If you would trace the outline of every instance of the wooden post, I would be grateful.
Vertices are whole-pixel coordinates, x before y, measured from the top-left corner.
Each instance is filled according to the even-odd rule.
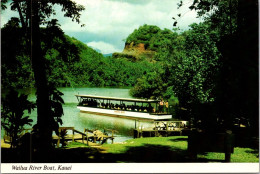
[[[155,137],[159,136],[158,135],[158,128],[156,127],[157,123],[155,120],[154,124],[155,122]]]
[[[166,123],[166,137],[168,137],[168,120]]]
[[[59,127],[59,131],[57,143],[57,147],[59,147],[60,141],[60,135],[61,129]]]
[[[82,143],[84,144],[85,137],[82,133]]]
[[[112,130],[112,143],[113,145],[114,135],[114,130]]]
[[[89,142],[88,141],[89,137],[88,139],[88,134],[86,132],[87,144],[89,147]]]
[[[32,133],[30,133],[30,163],[32,163],[32,157],[33,151],[32,142],[33,144],[32,139]]]
[[[230,162],[231,160],[231,153],[233,153],[234,146],[233,142],[234,142],[233,138],[234,138],[232,134],[232,131],[228,131],[230,130],[226,131],[225,138],[225,162]]]
[[[141,134],[140,138],[143,138],[142,126],[141,128]]]
[[[225,154],[225,162],[230,162],[231,160],[231,153],[227,152]]]
[[[72,129],[73,134],[72,135],[72,142],[74,142],[74,129]]]
[[[88,145],[89,145],[88,140],[88,134],[86,133],[86,129],[84,127],[84,134],[86,134],[87,144]]]

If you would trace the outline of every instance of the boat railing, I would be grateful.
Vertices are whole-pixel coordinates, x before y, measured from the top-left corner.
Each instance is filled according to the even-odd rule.
[[[94,103],[84,102],[86,103],[82,102],[77,106],[82,106],[89,107],[105,109],[120,110],[125,111],[140,112],[154,114],[158,115],[162,115],[169,114],[169,112],[167,108],[159,109],[156,110],[156,108],[151,106],[147,106],[131,105],[120,104],[106,103],[100,103],[96,102]]]

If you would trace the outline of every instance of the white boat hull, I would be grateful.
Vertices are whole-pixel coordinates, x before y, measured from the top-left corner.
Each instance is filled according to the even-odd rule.
[[[126,117],[133,118],[140,118],[145,119],[160,120],[171,119],[172,117],[172,115],[158,115],[146,113],[130,111],[114,110],[110,109],[98,108],[90,107],[78,106],[77,108],[81,110],[79,111],[93,113],[101,115],[114,116],[122,116],[128,118]]]

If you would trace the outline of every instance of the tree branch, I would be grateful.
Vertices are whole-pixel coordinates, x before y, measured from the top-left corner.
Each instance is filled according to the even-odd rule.
[[[19,13],[20,18],[22,25],[22,29],[23,27],[25,31],[26,28],[26,24],[25,26],[24,18],[21,11],[20,4],[19,2],[15,1],[13,1]]]

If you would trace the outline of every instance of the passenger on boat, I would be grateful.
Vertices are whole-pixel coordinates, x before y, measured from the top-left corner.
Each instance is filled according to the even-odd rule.
[[[162,123],[164,122],[159,122],[159,130],[166,130],[166,124]]]
[[[122,106],[122,110],[126,110],[126,106],[123,102]]]
[[[133,104],[131,107],[132,112],[133,111],[135,111],[135,108]]]
[[[184,128],[186,125],[183,123],[181,123],[180,126],[180,128]]]
[[[147,107],[148,112],[153,112],[153,108],[150,103],[149,104],[148,109]]]
[[[159,123],[157,121],[155,125],[155,130],[159,130]]]
[[[163,99],[159,102],[159,113],[162,113],[163,111],[164,102]]]
[[[135,111],[139,111],[139,106],[135,106]]]
[[[169,112],[169,107],[168,109],[169,105],[168,101],[166,101],[165,104],[165,112]]]
[[[83,99],[82,104],[83,106],[88,105],[88,100],[87,99]]]
[[[174,130],[174,125],[172,121],[168,126],[169,130]]]

